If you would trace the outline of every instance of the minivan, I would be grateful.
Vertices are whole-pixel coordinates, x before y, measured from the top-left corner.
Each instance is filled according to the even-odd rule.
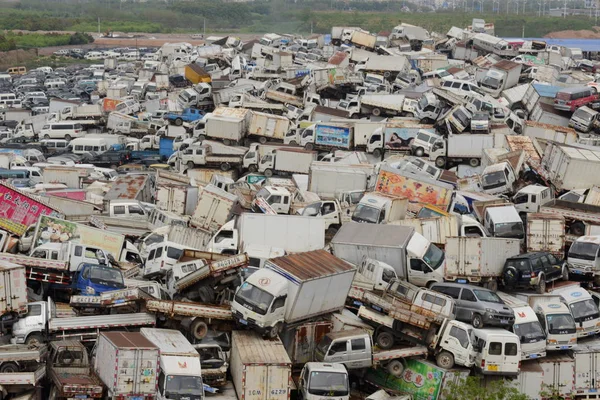
[[[595,88],[587,86],[579,86],[577,87],[568,87],[561,90],[557,93],[554,102],[554,109],[573,112],[578,108],[598,101],[598,94]]]
[[[85,134],[85,132],[82,125],[78,123],[66,122],[61,122],[59,123],[50,123],[43,126],[40,132],[40,136],[46,139],[64,139],[69,141],[73,138],[83,137]]]
[[[469,81],[461,80],[457,80],[447,80],[441,83],[441,87],[462,96],[466,96],[474,94],[482,94],[482,93],[478,86],[474,83]]]
[[[501,329],[473,329],[474,346],[476,353],[476,360],[475,364],[477,371],[484,375],[518,375],[520,370],[521,356],[521,352],[519,339],[514,333]]]
[[[546,284],[555,281],[559,279],[568,280],[568,271],[567,267],[563,261],[556,258],[553,254],[546,252],[530,252],[506,259],[502,274],[504,285],[511,290],[517,288],[535,288],[538,293],[542,294],[546,292]]]
[[[106,140],[101,138],[85,137],[74,139],[68,144],[74,154],[83,154],[88,152],[93,151],[99,154],[108,151],[109,146]]]
[[[476,328],[482,328],[485,326],[492,326],[511,327],[515,319],[513,312],[502,300],[497,294],[490,290],[480,287],[462,284],[446,282],[447,283],[436,283],[430,286],[432,290],[445,294],[455,299],[456,305],[456,319],[462,321],[471,323]]]
[[[168,270],[170,270],[174,264],[176,264],[184,254],[184,250],[194,250],[190,248],[177,243],[165,241],[148,246],[148,255],[145,261],[143,274],[144,278],[166,274]]]
[[[46,147],[47,152],[51,154],[64,152],[69,144],[69,141],[62,139],[49,139],[40,141],[41,145]]]

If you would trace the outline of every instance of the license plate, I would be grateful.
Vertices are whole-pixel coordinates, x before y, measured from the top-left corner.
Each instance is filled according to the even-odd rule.
[[[503,324],[508,324],[508,320],[500,320],[500,323]]]
[[[531,354],[529,358],[532,359],[538,358],[538,355],[534,354],[532,356]]]
[[[457,283],[467,283],[467,280],[463,279],[459,279],[458,278]]]
[[[137,397],[133,397],[129,400],[143,400],[143,396],[135,396]]]
[[[560,349],[563,350],[568,350],[569,348],[569,346],[560,346]]]
[[[488,371],[498,371],[498,366],[496,365],[488,365]]]
[[[529,274],[522,274],[522,277],[525,278],[529,278],[532,276]]]
[[[113,303],[117,304],[121,304],[125,302],[125,300],[123,299],[118,299],[120,300],[115,300],[115,302]]]
[[[239,321],[241,324],[248,325],[248,321],[244,319],[240,319]]]
[[[577,270],[573,270],[568,272],[572,272],[574,274],[582,274],[582,272]]]

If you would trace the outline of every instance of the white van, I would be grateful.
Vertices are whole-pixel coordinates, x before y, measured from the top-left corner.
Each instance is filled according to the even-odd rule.
[[[587,276],[593,276],[595,272],[600,269],[600,236],[587,235],[578,237],[571,245],[567,254],[567,264],[569,268],[569,272],[574,275]]]
[[[106,152],[110,148],[106,140],[101,138],[85,137],[73,139],[69,145],[72,149],[72,153],[77,154],[83,154],[87,152],[93,151],[99,154]]]
[[[518,337],[513,333],[501,328],[495,328],[493,329],[473,329],[474,345],[476,353],[476,358],[475,365],[477,370],[484,375],[518,375],[520,369],[521,355],[520,342]]]
[[[0,107],[9,108],[14,108],[12,104],[17,101],[20,103],[20,99],[19,101],[14,93],[0,93]]]
[[[176,213],[172,212],[164,211],[157,208],[154,208],[150,213],[148,218],[151,230],[170,225],[175,225],[188,226],[189,217],[182,216]]]
[[[550,291],[550,293],[560,296],[563,303],[567,305],[576,324],[577,334],[578,338],[593,336],[600,333],[600,313],[597,305],[591,295],[577,283],[570,285],[561,287]]]
[[[177,243],[165,241],[148,246],[148,255],[145,261],[143,275],[144,279],[155,276],[164,275],[171,269],[173,265],[177,263],[183,255],[184,250],[196,250]]]
[[[40,132],[39,136],[45,139],[64,139],[69,141],[73,138],[77,138],[85,136],[85,132],[82,125],[78,123],[64,121],[62,122],[54,123],[50,123],[43,126]]]
[[[498,296],[512,309],[515,316],[515,321],[510,330],[519,337],[521,345],[521,360],[542,358],[546,356],[546,335],[533,309],[524,301],[520,299],[501,292],[497,292]]]
[[[455,93],[459,95],[466,96],[476,94],[484,95],[476,84],[470,81],[453,79],[451,80],[447,80],[441,83],[441,87],[445,89]]]
[[[69,141],[62,139],[48,139],[46,140],[41,140],[40,143],[41,145],[46,147],[47,148],[49,153],[61,152],[66,150],[67,146],[69,145]]]
[[[17,166],[15,166],[10,169],[15,170],[22,170],[29,171],[30,175],[29,174],[29,179],[37,184],[38,183],[43,183],[43,177],[41,169],[37,167]]]
[[[134,114],[140,111],[140,105],[137,101],[133,100],[126,100],[116,105],[115,112],[119,112],[125,114]]]

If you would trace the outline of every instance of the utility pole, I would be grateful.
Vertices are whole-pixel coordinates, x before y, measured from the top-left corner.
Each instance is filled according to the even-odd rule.
[[[203,36],[205,39],[206,35],[206,18],[204,18],[203,21]]]
[[[100,17],[98,17],[98,34],[100,34]]]

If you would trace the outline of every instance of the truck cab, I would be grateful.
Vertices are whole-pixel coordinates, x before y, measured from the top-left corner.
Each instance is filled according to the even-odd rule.
[[[50,343],[50,352],[47,364],[47,373],[52,383],[49,396],[50,399],[71,398],[102,398],[104,388],[100,380],[93,371],[89,361],[87,349],[79,342],[75,340],[65,340]]]
[[[125,288],[122,273],[120,269],[110,267],[101,265],[81,263],[75,275],[72,280],[72,287],[73,293],[87,295],[95,296],[107,291],[116,290]]]
[[[539,185],[528,185],[517,192],[512,200],[516,208],[520,215],[524,213],[535,213],[539,212],[541,206],[554,198],[554,193],[552,189],[548,187]]]
[[[345,366],[340,363],[329,363],[307,362],[301,372],[298,382],[298,389],[301,400],[350,400],[350,394],[349,377]]]
[[[222,226],[211,239],[207,246],[207,251],[222,254],[238,254],[239,238],[238,230],[235,227],[235,220],[231,220]]]
[[[351,220],[351,210],[349,205],[345,203],[343,204],[336,200],[323,200],[308,205],[297,211],[299,215],[307,216],[322,217],[325,221],[325,228],[326,230],[330,228],[339,229],[343,223]]]
[[[484,193],[495,195],[504,194],[512,192],[514,186],[517,181],[518,177],[512,166],[509,162],[503,162],[491,165],[490,165],[485,168],[481,175],[481,185]]]
[[[389,286],[392,281],[397,280],[397,276],[394,268],[387,264],[374,259],[369,258],[365,256],[358,268],[355,280],[359,286],[365,284],[371,289],[377,291],[384,291]]]
[[[485,209],[483,225],[486,230],[490,233],[492,237],[511,238],[519,239],[523,241],[525,237],[524,225],[520,216],[514,205],[503,206],[489,207]]]
[[[442,148],[441,155],[446,156],[445,148],[445,144],[436,146],[437,142],[444,142],[444,138],[442,136],[428,130],[420,129],[417,134],[413,140],[410,145],[412,154],[418,157],[421,157],[428,154],[430,155],[429,159],[433,161],[437,158],[438,154],[432,155],[432,152],[435,147],[439,147]]]
[[[48,242],[37,247],[32,250],[31,257],[40,258],[51,260],[63,260],[69,262],[70,271],[77,271],[80,265],[83,263],[98,265],[108,265],[110,257],[103,249],[91,246],[77,244],[69,242],[65,243],[52,243]],[[47,233],[42,232],[41,236],[43,240]]]
[[[546,294],[545,298],[540,297],[538,302],[533,305],[534,311],[546,335],[546,349],[551,351],[560,350],[570,350],[577,346],[577,330],[575,322],[568,307],[562,303],[559,296],[547,296]]]
[[[148,212],[139,201],[135,200],[111,200],[108,209],[108,216],[116,218],[123,218],[140,220],[144,220],[148,219]]]
[[[373,223],[377,224],[390,222],[403,219],[406,214],[408,203],[405,198],[378,193],[367,193],[362,198],[358,204],[351,218],[354,221],[364,223]]]
[[[561,287],[550,291],[551,294],[560,296],[562,301],[569,309],[576,323],[577,337],[581,338],[593,336],[600,332],[600,312],[597,305],[598,299],[585,290],[577,282],[576,284]]]
[[[575,275],[597,275],[600,271],[600,236],[579,236],[571,245],[567,254],[567,264],[569,268],[569,272]]]
[[[264,199],[271,207],[277,214],[289,214],[291,203],[292,197],[290,193],[286,188],[274,186],[265,186],[256,193],[256,197]]]

